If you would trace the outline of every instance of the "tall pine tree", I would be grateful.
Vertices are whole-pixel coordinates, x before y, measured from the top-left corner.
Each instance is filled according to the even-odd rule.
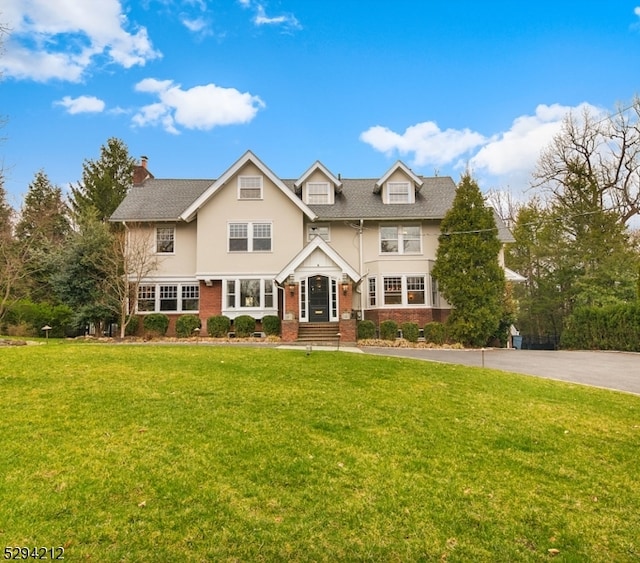
[[[20,218],[16,226],[16,237],[23,245],[25,249],[25,268],[29,274],[27,285],[29,296],[33,302],[53,301],[53,292],[48,280],[51,274],[52,257],[59,252],[70,232],[70,225],[67,206],[63,199],[62,193],[60,188],[52,184],[46,174],[41,169],[36,175],[33,181],[29,186],[21,211]]]
[[[453,204],[441,223],[441,233],[433,273],[443,296],[454,308],[448,320],[450,337],[466,345],[477,346],[485,345],[498,329],[504,308],[505,274],[499,263],[500,242],[492,209],[485,206],[484,198],[476,181],[467,173],[462,178],[457,188]]]
[[[127,146],[120,139],[111,138],[101,148],[100,157],[97,161],[91,160],[84,160],[82,179],[76,186],[71,186],[71,207],[76,217],[92,215],[106,222],[124,198],[132,184],[135,161],[129,154]]]

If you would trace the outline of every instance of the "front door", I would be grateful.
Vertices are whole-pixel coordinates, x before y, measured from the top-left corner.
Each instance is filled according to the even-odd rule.
[[[325,276],[317,275],[308,278],[309,300],[308,306],[309,308],[309,322],[329,322],[329,279]]]

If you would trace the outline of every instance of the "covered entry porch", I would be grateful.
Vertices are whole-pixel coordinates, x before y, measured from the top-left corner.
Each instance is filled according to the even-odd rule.
[[[284,296],[283,303],[282,336],[284,341],[305,341],[316,340],[353,343],[356,339],[356,322],[353,313],[354,288],[359,276],[353,268],[320,237],[316,237],[276,276],[276,281],[283,289]]]

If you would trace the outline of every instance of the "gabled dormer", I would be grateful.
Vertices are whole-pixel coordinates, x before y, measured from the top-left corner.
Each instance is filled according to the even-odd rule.
[[[294,184],[295,190],[301,197],[304,203],[310,205],[332,205],[335,201],[335,194],[341,192],[342,188],[342,183],[340,179],[335,177],[320,161],[316,161]]]
[[[315,220],[316,216],[260,159],[250,151],[248,151],[239,159],[216,180],[181,214],[180,219],[189,222],[195,218],[202,207],[217,193],[229,186],[234,190],[235,198],[239,202],[260,202],[264,200],[264,192],[267,185],[273,186],[278,190],[305,214],[310,220]]]
[[[374,185],[374,193],[380,193],[384,204],[411,204],[415,202],[415,195],[422,187],[423,181],[416,175],[401,161],[397,161]]]

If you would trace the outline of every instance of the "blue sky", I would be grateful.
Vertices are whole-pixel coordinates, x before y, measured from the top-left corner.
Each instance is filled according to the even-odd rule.
[[[316,160],[345,177],[380,177],[399,158],[420,175],[451,175],[456,181],[468,165],[483,188],[523,192],[541,149],[552,139],[567,111],[614,112],[640,93],[640,0],[579,1],[539,0],[535,2],[428,0],[365,1],[347,0],[140,0],[1,0],[0,23],[9,29],[0,58],[0,114],[6,117],[0,150],[9,202],[17,208],[39,169],[64,190],[81,178],[83,160],[99,158],[99,149],[111,136],[123,139],[133,157],[149,156],[149,168],[157,177],[216,178],[249,148],[282,178],[297,178]]]

